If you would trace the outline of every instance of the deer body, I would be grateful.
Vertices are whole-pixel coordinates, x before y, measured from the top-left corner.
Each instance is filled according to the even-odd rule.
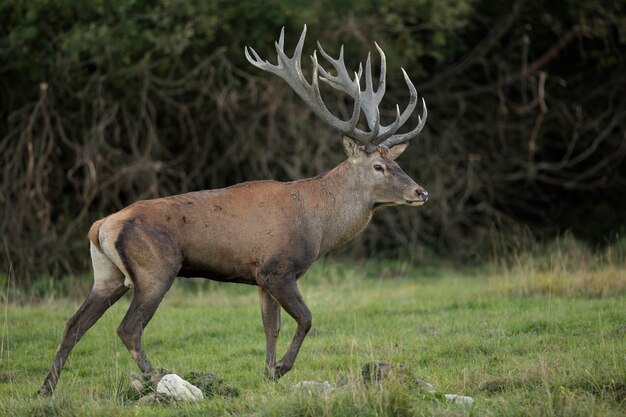
[[[272,270],[301,269],[303,273],[316,259],[347,242],[366,227],[374,212],[374,202],[368,200],[356,178],[350,177],[348,161],[315,178],[285,183],[273,181],[260,181],[248,182],[217,190],[209,190],[138,202],[97,222],[91,240],[93,245],[119,264],[121,270],[131,272],[133,262],[146,266],[153,258],[163,258],[162,241],[168,247],[169,263],[179,265],[178,275],[259,285],[257,279]],[[129,259],[130,265],[125,264],[124,259]]]
[[[297,281],[316,259],[349,241],[366,227],[376,209],[386,205],[421,205],[428,199],[428,193],[403,172],[395,160],[405,149],[410,139],[419,133],[426,118],[410,133],[394,135],[415,107],[416,95],[413,86],[405,75],[411,94],[411,102],[403,114],[397,110],[396,122],[388,126],[380,126],[377,106],[382,94],[373,91],[368,57],[368,87],[361,93],[357,77],[353,85],[341,61],[329,59],[339,74],[336,78],[325,71],[323,79],[353,96],[358,105],[362,93],[367,98],[356,109],[351,122],[343,122],[330,115],[320,100],[315,73],[313,87],[301,79],[298,54],[302,47],[305,27],[293,59],[286,58],[282,50],[282,36],[278,46],[280,66],[268,68],[266,64],[247,56],[253,64],[281,75],[306,101],[313,100],[312,108],[344,134],[343,145],[348,158],[333,169],[314,178],[284,183],[273,181],[254,181],[216,190],[208,190],[137,202],[93,224],[89,233],[94,282],[91,292],[74,316],[69,319],[50,371],[39,393],[46,394],[55,389],[60,373],[71,350],[84,334],[129,288],[133,288],[133,297],[129,308],[117,331],[119,336],[142,371],[150,372],[152,367],[141,344],[141,335],[176,276],[203,277],[220,281],[250,284],[258,287],[262,318],[266,339],[265,375],[272,379],[278,378],[291,369],[312,321],[311,314],[298,290]],[[297,322],[297,329],[288,350],[280,360],[276,361],[276,343],[280,329],[281,307]],[[365,114],[372,133],[364,132],[355,127],[360,108]],[[380,48],[382,65],[380,86],[384,86],[384,56]],[[375,147],[374,140],[385,140]]]

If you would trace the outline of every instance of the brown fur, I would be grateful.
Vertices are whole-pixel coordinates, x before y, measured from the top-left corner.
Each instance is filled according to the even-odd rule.
[[[249,182],[222,189],[202,191],[137,202],[93,224],[89,232],[94,273],[94,286],[86,301],[68,323],[51,370],[40,391],[43,395],[54,390],[64,364],[72,348],[95,321],[129,288],[135,289],[131,305],[118,330],[118,334],[142,371],[148,372],[153,369],[141,345],[141,334],[176,276],[198,276],[221,281],[244,283],[258,286],[266,340],[265,374],[270,378],[278,378],[291,369],[304,339],[311,326],[312,316],[298,289],[297,281],[317,258],[350,240],[366,227],[376,207],[401,204],[422,205],[428,194],[401,170],[394,160],[404,149],[405,145],[368,154],[347,139],[345,146],[349,158],[329,172],[314,178],[286,183],[271,181]],[[276,362],[276,341],[280,327],[280,307],[298,322],[296,332],[286,354]]]

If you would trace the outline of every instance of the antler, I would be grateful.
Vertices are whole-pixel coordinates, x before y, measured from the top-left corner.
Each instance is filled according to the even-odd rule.
[[[377,43],[376,47],[381,57],[381,66],[378,87],[374,92],[372,77],[370,53],[368,55],[365,68],[365,90],[361,91],[360,84],[362,65],[352,80],[345,66],[342,45],[339,56],[336,60],[326,53],[318,42],[321,55],[336,69],[337,75],[332,75],[318,64],[316,50],[311,57],[313,64],[313,74],[311,84],[306,80],[301,69],[301,55],[307,28],[306,24],[291,59],[284,53],[284,26],[276,46],[278,57],[277,66],[262,60],[253,48],[245,47],[245,54],[250,63],[261,69],[277,75],[287,82],[290,86],[317,115],[329,125],[343,134],[356,140],[362,144],[367,152],[372,152],[379,146],[388,148],[408,141],[418,135],[424,126],[427,116],[426,103],[422,97],[423,117],[418,117],[419,121],[417,126],[408,133],[396,134],[397,130],[407,121],[415,109],[417,100],[417,91],[403,68],[402,71],[410,93],[409,103],[402,113],[396,104],[396,117],[393,123],[382,127],[380,120],[380,112],[378,107],[385,93],[386,75],[386,61],[384,53]],[[342,91],[354,99],[354,109],[351,118],[346,121],[339,119],[328,110],[321,97],[318,78],[330,85],[334,89]],[[356,127],[362,109],[370,131],[364,131]]]

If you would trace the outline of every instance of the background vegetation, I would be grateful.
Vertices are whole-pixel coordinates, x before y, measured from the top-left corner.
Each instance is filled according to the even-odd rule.
[[[65,322],[83,300],[49,293],[37,303],[8,302],[0,313],[2,326],[0,349],[0,414],[4,416],[255,416],[515,416],[622,417],[626,408],[626,337],[626,247],[607,250],[590,263],[591,254],[582,247],[572,252],[575,241],[563,240],[543,247],[541,254],[519,254],[517,268],[504,273],[476,269],[472,275],[443,269],[416,268],[404,261],[368,262],[355,266],[326,261],[316,263],[301,284],[302,293],[313,313],[313,328],[305,342],[293,370],[276,383],[263,381],[264,340],[256,290],[249,286],[177,280],[145,332],[143,342],[152,363],[185,374],[192,371],[216,373],[240,391],[239,397],[215,396],[191,405],[139,405],[127,396],[128,377],[137,367],[114,332],[130,302],[129,294],[112,307],[73,350],[54,396],[37,399],[34,395],[46,375]],[[427,395],[408,384],[391,381],[380,385],[364,386],[360,374],[363,364],[380,359],[402,365],[421,378],[439,387],[437,395]],[[295,384],[304,380],[329,380],[338,389],[327,395],[307,395],[294,389]],[[293,319],[284,318],[278,350],[284,352],[296,327]],[[474,397],[474,406],[455,405],[438,399],[443,392]],[[69,293],[78,287],[84,292],[89,280],[76,280],[68,284]],[[603,279],[591,280],[580,278],[586,273]]]
[[[40,275],[55,277],[87,270],[88,260],[84,236],[91,222],[136,200],[264,178],[287,180],[303,178],[326,171],[344,157],[336,134],[316,120],[282,81],[253,68],[244,60],[243,45],[252,45],[262,56],[274,58],[273,42],[284,25],[288,49],[292,48],[305,22],[310,27],[306,50],[312,52],[316,38],[333,54],[345,42],[349,66],[356,67],[376,41],[386,50],[389,66],[387,110],[408,98],[399,67],[409,72],[430,108],[427,127],[400,162],[433,195],[423,210],[400,208],[381,211],[372,226],[348,249],[353,256],[396,256],[415,261],[434,254],[462,262],[490,259],[539,238],[550,238],[568,229],[594,246],[616,240],[626,224],[626,151],[625,2],[579,1],[394,0],[250,1],[135,0],[89,1],[13,0],[0,3],[0,234],[2,241],[1,271],[12,269],[19,284],[27,287]],[[348,114],[351,104],[338,96],[336,110]]]
[[[626,94],[626,3],[622,1],[354,0],[195,1],[191,0],[7,0],[0,3],[0,331],[0,416],[136,415],[451,416],[623,416],[626,399],[626,238]],[[430,192],[432,198],[422,209],[390,208],[379,211],[369,229],[337,255],[350,254],[350,264],[328,258],[314,265],[300,286],[315,318],[294,370],[275,384],[262,381],[264,341],[255,288],[178,280],[144,335],[145,346],[154,364],[179,371],[214,371],[242,391],[238,398],[216,397],[192,405],[138,406],[125,395],[129,373],[137,369],[114,332],[129,303],[128,294],[99,321],[72,353],[57,391],[51,399],[33,397],[46,374],[67,317],[74,313],[91,284],[85,236],[91,222],[136,200],[266,178],[293,180],[319,174],[343,160],[339,137],[316,119],[282,81],[257,70],[244,60],[243,45],[253,46],[262,56],[274,59],[273,43],[284,25],[289,51],[306,22],[309,29],[306,51],[313,51],[317,39],[334,55],[344,42],[349,66],[356,68],[376,41],[387,51],[388,87],[383,116],[390,121],[395,103],[405,104],[408,96],[399,67],[405,67],[429,105],[428,124],[400,161],[402,166]],[[401,384],[365,386],[360,381],[360,366],[372,359],[399,363],[446,392],[475,397],[473,408],[446,403]],[[326,397],[294,393],[292,386],[303,379],[348,383]],[[347,118],[352,108],[348,99],[323,91],[334,109]],[[286,316],[278,349],[284,352],[295,326]],[[461,273],[442,265],[471,265]]]

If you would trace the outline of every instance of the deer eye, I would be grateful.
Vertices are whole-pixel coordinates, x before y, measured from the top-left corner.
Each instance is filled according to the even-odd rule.
[[[380,172],[384,172],[384,167],[380,164],[374,164],[373,166],[374,170]]]

